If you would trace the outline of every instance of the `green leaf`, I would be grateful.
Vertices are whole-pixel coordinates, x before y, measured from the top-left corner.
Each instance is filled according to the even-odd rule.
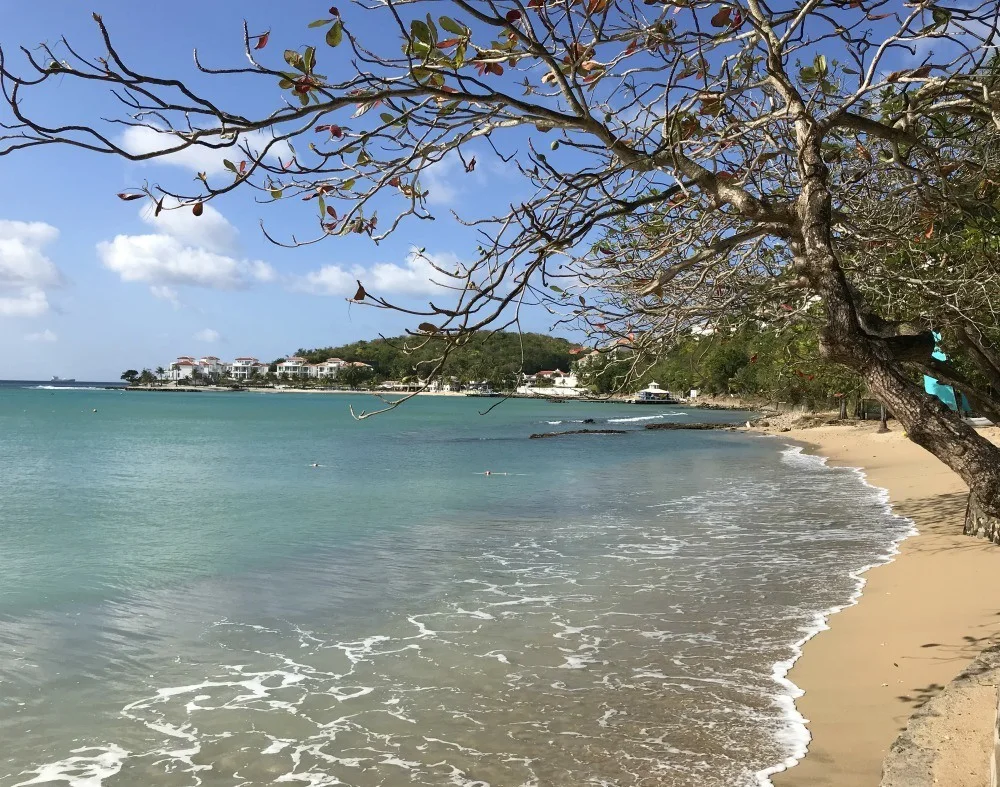
[[[320,216],[322,217],[326,215],[326,205],[325,200],[322,195],[317,199],[319,210]]]
[[[553,140],[550,144],[550,149],[554,151],[558,149],[560,144],[558,140]]]
[[[352,190],[356,183],[356,179],[352,178],[343,182],[342,187],[346,190]]]
[[[951,11],[939,8],[934,8],[932,11],[932,16],[935,26],[945,26],[950,23],[952,16]]]
[[[852,75],[857,75],[860,73],[856,70],[845,66],[841,69],[844,73]]]
[[[371,162],[371,158],[363,149],[358,155],[357,160],[357,165],[363,165],[367,164]]]
[[[382,112],[384,113],[380,113],[380,117],[383,122],[387,124],[391,124],[397,119],[393,115],[387,112]]]
[[[827,62],[825,56],[819,53],[814,60],[814,68],[818,75],[822,76],[826,74],[827,70]]]
[[[412,38],[416,41],[423,43],[429,47],[431,43],[431,33],[426,23],[420,20],[414,20],[411,22],[410,33]]]
[[[465,37],[469,35],[470,30],[453,19],[447,16],[441,16],[439,19],[439,23],[443,29],[455,35]]]
[[[304,65],[302,56],[295,50],[289,49],[284,51],[284,60],[292,67],[304,72]]]
[[[315,63],[315,47],[309,46],[305,49],[303,60],[306,73],[312,73]]]
[[[431,41],[432,45],[436,45],[438,41],[438,34],[437,29],[429,12],[426,16],[426,23],[431,35]]]
[[[324,26],[328,24],[334,20],[324,19],[320,19],[309,23],[308,28],[315,28]]]
[[[565,292],[562,288],[556,285],[550,285],[550,289],[555,292],[562,294],[566,293]]]
[[[279,87],[282,89],[291,89],[294,83],[290,80],[286,78],[279,81]]]
[[[283,192],[283,190],[279,188],[275,188],[270,190],[270,195],[275,199],[281,199]]]
[[[224,159],[223,163],[225,168],[231,171],[236,174],[238,174],[238,169],[234,163],[228,159]]]
[[[799,75],[802,82],[808,84],[816,81],[818,77],[816,70],[812,67],[806,67],[801,68]]]
[[[343,37],[343,26],[341,20],[336,20],[326,33],[326,42],[329,46],[334,47],[338,46],[341,42]]]

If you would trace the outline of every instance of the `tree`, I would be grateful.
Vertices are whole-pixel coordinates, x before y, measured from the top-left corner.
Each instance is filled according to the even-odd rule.
[[[151,385],[156,379],[152,371],[147,368],[144,368],[138,378],[139,384],[146,385]]]
[[[138,377],[139,377],[139,371],[134,369],[129,369],[121,374],[120,379],[127,382],[130,385],[135,385]]]
[[[162,366],[158,366],[155,371],[156,377],[160,382],[162,382],[166,373],[166,371]]]
[[[423,308],[398,306],[360,283],[353,301],[405,311],[415,319],[414,342],[443,341],[432,375],[440,373],[450,352],[475,331],[517,325],[520,308],[532,302],[587,333],[596,348],[631,347],[637,365],[656,358],[692,328],[778,325],[800,319],[816,319],[824,355],[854,371],[903,425],[911,439],[934,453],[970,485],[975,509],[1000,525],[1000,450],[922,392],[913,375],[933,352],[934,338],[921,314],[893,315],[873,296],[861,261],[896,233],[852,210],[855,193],[919,210],[925,224],[990,209],[996,185],[966,193],[950,181],[958,169],[988,181],[990,159],[970,124],[993,128],[1000,91],[989,59],[995,48],[994,5],[813,0],[790,8],[773,8],[756,0],[643,0],[451,0],[444,2],[384,0],[315,22],[316,44],[284,51],[283,64],[266,49],[270,36],[243,34],[247,65],[218,68],[196,60],[203,77],[191,83],[147,75],[124,62],[101,18],[96,16],[106,52],[89,61],[72,48],[26,50],[28,75],[18,77],[4,61],[0,74],[13,120],[0,145],[0,156],[56,142],[138,161],[194,147],[227,150],[226,177],[200,176],[195,186],[151,184],[118,195],[124,200],[147,198],[160,210],[202,210],[205,202],[236,190],[250,190],[263,202],[301,198],[316,210],[314,239],[273,239],[290,246],[355,233],[380,241],[407,220],[433,218],[421,176],[446,157],[472,172],[481,156],[499,156],[524,185],[505,208],[465,219],[481,233],[478,252],[469,262],[445,267],[426,257],[450,302],[435,298]],[[127,118],[40,120],[29,97],[49,83],[107,85],[124,104]],[[212,97],[212,80],[256,80],[266,93],[278,85],[288,98],[270,111],[248,118]],[[119,122],[162,133],[163,149],[136,154],[115,142]],[[353,32],[360,14],[399,31],[402,54],[388,35],[363,43]]]

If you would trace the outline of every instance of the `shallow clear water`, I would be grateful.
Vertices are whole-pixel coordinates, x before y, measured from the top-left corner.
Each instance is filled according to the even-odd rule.
[[[887,514],[880,495],[849,471],[827,469],[771,440],[727,432],[648,432],[649,420],[743,420],[740,414],[603,404],[511,401],[480,417],[490,400],[422,397],[387,415],[357,423],[346,406],[373,406],[372,398],[313,395],[131,393],[2,387],[0,403],[0,785],[337,785],[736,785],[757,783],[757,773],[788,756],[802,740],[774,671],[825,609],[847,602],[858,586],[851,574],[883,556],[907,525]],[[576,428],[585,417],[632,433],[528,441],[531,432]]]

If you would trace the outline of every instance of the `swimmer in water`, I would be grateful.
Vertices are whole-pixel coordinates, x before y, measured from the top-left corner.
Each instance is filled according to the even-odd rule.
[[[311,467],[316,468],[320,467],[320,465],[319,464],[314,462],[314,463],[311,464]]]
[[[491,475],[491,471],[487,470],[484,474],[485,476],[489,476]]]

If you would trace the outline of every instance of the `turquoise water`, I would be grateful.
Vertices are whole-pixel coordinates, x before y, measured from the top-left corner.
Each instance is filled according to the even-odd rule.
[[[355,422],[347,410],[373,407],[371,396],[292,394],[157,394],[6,386],[0,397],[0,785],[253,785],[285,782],[313,785],[733,785],[758,783],[759,772],[789,756],[803,740],[775,669],[824,610],[847,601],[858,586],[851,573],[881,558],[907,526],[886,513],[883,499],[851,472],[829,470],[769,440],[728,432],[650,432],[640,427],[659,420],[744,420],[743,414],[604,404],[510,401],[482,417],[491,400],[425,397],[375,419]],[[580,427],[586,418],[630,433],[529,440],[530,433]]]

